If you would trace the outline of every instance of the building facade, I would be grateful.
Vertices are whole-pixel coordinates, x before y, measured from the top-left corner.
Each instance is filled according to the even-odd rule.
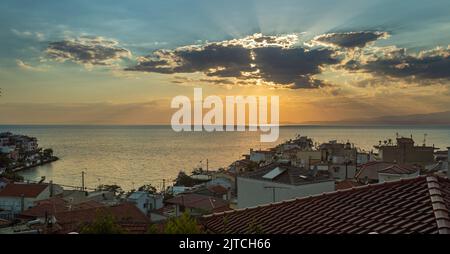
[[[133,203],[140,210],[145,214],[147,215],[151,212],[150,211],[162,208],[164,206],[163,201],[163,197],[162,195],[152,194],[146,192],[140,191],[131,194],[127,199],[127,201]]]
[[[3,188],[0,192],[0,209],[7,211],[13,214],[17,214],[22,212],[34,206],[36,201],[47,199],[53,196],[58,195],[63,193],[63,189],[59,186],[54,184],[36,184],[14,183],[10,183]]]
[[[329,177],[328,172],[322,173],[287,165],[277,163],[273,163],[254,172],[238,177],[237,182],[238,189],[237,194],[237,208],[243,208],[250,207],[277,202],[290,199],[320,194],[326,192],[330,192],[335,190],[335,181]]]
[[[375,146],[375,148],[379,150],[379,156],[382,161],[403,164],[413,164],[415,163],[425,165],[434,162],[434,151],[437,150],[433,147],[422,145],[424,146],[416,146],[412,138],[397,138],[397,144],[393,145],[388,143],[386,144]]]

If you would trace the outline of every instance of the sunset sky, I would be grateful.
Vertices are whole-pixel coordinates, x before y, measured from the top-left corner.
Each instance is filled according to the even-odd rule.
[[[281,123],[296,123],[438,112],[450,110],[450,0],[414,0],[404,1],[382,0],[362,1],[358,0],[270,1],[261,0],[247,1],[222,1],[200,0],[155,1],[141,0],[123,1],[89,0],[63,1],[1,0],[0,5],[0,124],[169,124],[173,110],[169,108],[171,99],[178,95],[193,96],[193,87],[203,87],[205,95],[280,95]]]

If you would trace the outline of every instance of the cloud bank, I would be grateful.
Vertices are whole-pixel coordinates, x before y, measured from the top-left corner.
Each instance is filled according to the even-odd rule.
[[[407,54],[405,50],[400,50],[395,54],[390,54],[378,56],[374,60],[370,60],[364,64],[360,64],[359,68],[380,76],[388,76],[398,78],[409,78],[420,81],[435,80],[450,80],[450,46],[446,48],[437,48],[433,50],[422,51],[417,54]]]
[[[450,47],[412,53],[407,53],[407,49],[394,46],[378,47],[374,45],[376,41],[389,37],[388,32],[376,31],[362,31],[358,32],[329,33],[317,36],[309,42],[300,43],[299,34],[271,35],[254,34],[243,38],[212,42],[196,45],[188,45],[172,49],[160,49],[153,52],[149,55],[137,57],[135,66],[124,67],[124,71],[166,74],[188,74],[199,73],[205,76],[202,80],[214,84],[223,83],[228,85],[235,84],[264,84],[295,89],[314,89],[333,85],[324,81],[322,76],[327,68],[337,72],[341,71],[370,74],[373,80],[403,79],[410,80],[423,84],[442,80],[447,82],[450,78]],[[49,43],[45,51],[48,58],[62,62],[69,61],[88,66],[110,66],[117,65],[122,59],[131,58],[131,51],[119,46],[117,41],[100,37],[80,37],[71,39]],[[20,67],[29,69],[25,62],[17,63]]]
[[[328,46],[332,47],[351,48],[361,48],[365,47],[369,44],[378,40],[379,39],[388,37],[388,33],[384,32],[347,32],[345,33],[331,33],[317,36],[313,39],[312,43],[316,45]]]
[[[48,58],[60,62],[70,61],[89,66],[111,66],[113,65],[122,59],[131,57],[131,52],[124,48],[119,47],[117,41],[112,40],[101,37],[79,37],[81,38],[70,39],[49,43],[49,44],[45,51]]]
[[[195,73],[199,72],[211,77],[224,78],[236,78],[242,80],[259,80],[269,83],[296,88],[316,88],[324,84],[313,76],[321,73],[321,66],[338,63],[333,50],[327,49],[309,49],[297,46],[298,36],[293,34],[282,36],[265,36],[261,34],[255,34],[244,38],[218,42],[208,43],[204,45],[191,45],[169,50],[157,50],[151,55],[139,58],[137,65],[127,68],[127,71],[151,72],[164,74]]]

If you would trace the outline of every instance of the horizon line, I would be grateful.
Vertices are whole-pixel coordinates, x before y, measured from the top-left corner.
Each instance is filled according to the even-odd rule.
[[[316,126],[331,127],[363,127],[365,126],[370,127],[397,126],[415,126],[422,127],[420,126],[446,127],[450,127],[450,124],[428,123],[369,123],[365,122],[357,123],[340,123],[332,122],[328,123],[324,122],[325,123],[280,123],[278,127]],[[65,126],[93,126],[91,127],[100,126],[104,126],[133,127],[158,126],[171,127],[171,124],[161,123],[137,124],[112,124],[104,123],[106,124],[98,123],[0,123],[0,126]],[[249,127],[252,125],[221,125],[224,127],[230,126],[237,127]],[[188,126],[205,126],[203,125],[185,125]],[[185,126],[183,125],[176,125],[179,126]],[[216,126],[214,125],[207,125],[210,126]]]

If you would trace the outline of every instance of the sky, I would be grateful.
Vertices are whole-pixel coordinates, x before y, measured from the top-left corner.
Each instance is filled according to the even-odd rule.
[[[170,0],[93,1],[85,0],[70,1],[66,0],[1,0],[0,5],[0,124],[168,124],[174,110],[170,108],[170,100],[179,94],[192,97],[194,86],[203,88],[204,96],[253,95],[280,96],[280,119],[282,123],[302,123],[395,115],[425,114],[450,110],[450,0],[418,1],[375,0],[369,1],[353,0],[276,1],[256,0],[252,1]]]

